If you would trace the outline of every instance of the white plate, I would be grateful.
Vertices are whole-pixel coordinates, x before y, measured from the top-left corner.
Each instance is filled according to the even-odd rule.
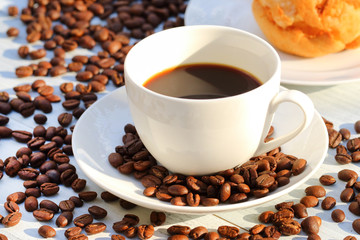
[[[349,50],[316,58],[304,58],[291,55],[278,51],[282,62],[282,83],[298,85],[331,85],[356,81],[360,80],[360,63],[358,60],[360,56],[360,49]],[[241,29],[252,33],[266,39],[257,24],[253,16],[251,8],[252,0],[228,0],[224,1],[214,0],[191,0],[187,8],[185,15],[185,25],[198,25],[205,24],[229,26]]]
[[[110,153],[115,151],[115,147],[122,144],[123,128],[127,123],[133,123],[128,108],[125,88],[123,87],[112,92],[96,102],[83,114],[77,123],[73,135],[73,149],[76,161],[85,174],[98,185],[104,189],[124,199],[141,206],[156,210],[188,214],[204,214],[231,210],[251,207],[279,197],[287,193],[296,188],[310,178],[322,164],[328,149],[328,135],[320,115],[316,112],[314,118],[310,127],[290,142],[282,146],[283,152],[289,154],[306,159],[308,161],[308,165],[303,173],[298,176],[292,177],[289,184],[276,190],[265,197],[258,199],[252,199],[243,203],[233,204],[221,204],[217,206],[207,207],[192,207],[174,206],[167,202],[160,201],[155,198],[150,198],[143,195],[143,187],[140,182],[131,176],[121,174],[109,164],[107,158]],[[275,133],[280,134],[285,131],[288,131],[301,120],[293,117],[301,112],[289,104],[285,103],[280,106],[277,112],[274,121]]]

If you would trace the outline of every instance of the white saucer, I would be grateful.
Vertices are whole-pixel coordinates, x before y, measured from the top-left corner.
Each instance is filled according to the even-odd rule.
[[[356,81],[360,81],[360,64],[358,60],[360,56],[360,49],[349,50],[316,58],[303,58],[294,56],[278,51],[282,62],[282,83],[286,84],[303,85],[331,85]],[[200,25],[204,24],[229,26],[241,29],[252,33],[266,39],[257,24],[253,16],[251,8],[252,0],[228,0],[224,1],[214,0],[190,0],[185,15],[185,25]]]
[[[132,123],[132,121],[127,103],[126,89],[122,87],[105,96],[90,107],[81,117],[77,123],[73,133],[72,144],[75,157],[79,166],[89,178],[102,188],[124,199],[141,206],[156,210],[187,214],[205,214],[251,207],[279,197],[293,190],[303,183],[315,173],[322,163],[327,152],[328,146],[328,135],[323,121],[318,112],[315,112],[314,118],[309,128],[299,135],[293,140],[282,147],[284,153],[291,154],[306,159],[308,164],[304,172],[298,176],[292,177],[289,184],[276,190],[265,197],[258,199],[252,199],[243,203],[233,204],[221,204],[217,206],[209,207],[190,207],[174,206],[167,202],[163,202],[154,198],[145,197],[142,192],[144,188],[140,182],[131,176],[124,175],[120,173],[108,163],[107,157],[110,153],[115,151],[115,147],[122,144],[123,128],[127,123]],[[274,121],[275,133],[279,134],[290,129],[298,123],[299,119],[290,118],[295,115],[300,114],[300,110],[294,109],[292,105],[285,103],[280,106],[277,112]]]

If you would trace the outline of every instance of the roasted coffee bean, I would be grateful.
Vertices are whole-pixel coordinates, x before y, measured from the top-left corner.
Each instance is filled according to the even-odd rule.
[[[304,204],[300,203],[298,203],[294,205],[293,204],[292,208],[294,211],[294,213],[295,217],[300,218],[304,218],[308,216],[307,209],[307,208]]]
[[[352,226],[355,231],[359,234],[360,234],[360,219],[357,219],[353,221]]]
[[[340,209],[336,209],[332,211],[331,216],[332,220],[335,222],[343,222],[345,219],[345,213]]]
[[[6,227],[11,227],[17,225],[20,221],[22,217],[22,214],[19,212],[15,212],[11,213],[6,216],[2,219],[2,224]]]
[[[44,238],[48,238],[55,237],[56,235],[56,230],[50,226],[48,225],[45,225],[41,226],[38,230],[39,235],[43,237]]]
[[[12,130],[9,128],[4,126],[0,126],[0,138],[8,138],[12,136]]]
[[[329,143],[329,147],[332,148],[336,148],[340,143],[342,139],[342,135],[337,131],[334,129],[328,129]]]
[[[88,208],[89,213],[95,218],[93,219],[102,219],[106,217],[107,215],[107,211],[104,209],[98,206],[92,206]]]
[[[19,34],[19,29],[14,27],[10,27],[7,31],[6,33],[8,37],[17,37]]]
[[[46,199],[45,199],[41,201],[39,205],[40,205],[40,208],[45,208],[50,210],[55,213],[57,213],[59,210],[59,206],[54,202],[50,200]]]
[[[204,237],[208,232],[207,228],[206,228],[202,226],[199,226],[194,228],[190,231],[189,236],[190,238],[195,239],[200,239],[204,238]]]
[[[6,164],[5,173],[10,177],[15,177],[20,170],[22,166],[22,165],[18,160],[14,159],[10,159],[8,163]]]
[[[1,115],[0,116],[0,126],[4,126],[5,125],[9,122],[9,118],[5,116]]]
[[[125,199],[120,199],[119,203],[122,208],[129,210],[135,208],[137,205],[128,201],[124,200]]]
[[[42,48],[43,49],[33,50],[35,51],[30,51],[29,54],[30,58],[34,60],[36,59],[40,59],[46,56],[46,50]]]
[[[50,101],[45,98],[41,96],[38,97],[34,99],[34,103],[35,107],[45,113],[49,113],[52,112],[52,106]]]
[[[50,196],[54,195],[60,190],[59,186],[55,183],[52,183],[48,182],[50,183],[45,183],[41,184],[40,189],[41,193],[45,196]]]
[[[301,222],[301,225],[302,229],[305,233],[310,234],[317,234],[319,231],[320,226],[318,221],[315,216],[311,216],[306,218]]]
[[[68,113],[63,113],[58,116],[58,121],[60,125],[64,127],[69,126],[72,121],[72,114]]]
[[[336,199],[332,197],[329,196],[327,197],[323,200],[321,205],[322,209],[327,210],[329,210],[333,208],[334,206],[335,208],[336,203]]]
[[[221,236],[227,238],[234,238],[238,236],[239,232],[239,228],[231,226],[219,226],[217,230],[220,235]]]
[[[14,193],[13,193],[7,196],[6,201],[13,201],[18,204],[19,204],[25,201],[26,197],[25,193],[21,192],[16,192]]]
[[[59,227],[65,227],[72,223],[73,217],[73,213],[69,211],[64,211],[66,212],[62,212],[57,218],[56,221],[56,225]]]
[[[102,199],[106,202],[110,202],[120,200],[118,199],[120,198],[115,195],[107,191],[105,191],[101,193],[101,199]]]
[[[356,133],[360,133],[360,120],[356,121],[354,125],[354,130],[355,128]]]
[[[54,89],[53,87],[48,85],[46,85],[39,87],[37,90],[37,91],[40,95],[45,97],[53,94],[54,93]]]
[[[5,235],[0,233],[0,240],[8,240],[8,239]]]
[[[82,227],[84,227],[92,223],[93,221],[93,217],[89,214],[84,214],[82,215],[81,215],[75,218],[74,221],[73,221],[76,226],[84,228]]]
[[[6,115],[10,113],[13,108],[15,110],[13,106],[14,104],[14,102],[18,101],[19,103],[19,107],[22,103],[23,105],[23,101],[19,99],[15,98],[17,99],[13,99],[9,102],[11,103],[5,102],[0,102],[0,113],[4,114]]]
[[[23,180],[32,180],[36,179],[36,178],[39,174],[40,172],[38,170],[31,168],[22,168],[22,169],[18,171],[18,176]]]
[[[272,221],[272,217],[274,214],[274,212],[272,211],[266,211],[262,213],[261,213],[258,218],[258,220],[262,223],[268,223]]]
[[[354,171],[349,169],[344,169],[338,172],[338,178],[343,181],[348,181],[353,178],[356,179],[358,178],[358,174]]]
[[[62,212],[71,212],[75,209],[75,205],[73,201],[69,200],[64,200],[59,203],[59,208],[60,208]]]
[[[17,6],[9,6],[8,9],[8,15],[11,16],[17,16],[19,12],[19,11]]]
[[[26,46],[20,46],[18,50],[18,53],[19,57],[24,58],[26,58],[28,56],[29,52],[29,48]]]
[[[76,99],[68,99],[70,100],[65,100],[62,104],[63,107],[67,110],[72,110],[78,107],[80,103],[80,101]]]
[[[13,201],[7,201],[9,202],[5,202],[4,205],[5,210],[9,213],[18,212],[19,212],[20,209],[18,205]]]
[[[47,117],[45,115],[41,114],[37,114],[35,115],[34,116],[34,121],[38,124],[45,124],[47,120]]]
[[[218,233],[216,232],[209,232],[204,236],[204,240],[215,240],[220,239],[220,237]]]
[[[57,76],[64,74],[67,72],[67,68],[61,65],[57,65],[59,66],[55,66],[51,68],[49,72],[50,76],[54,77]]]
[[[21,130],[15,130],[13,131],[12,132],[12,136],[15,140],[19,142],[24,143],[28,142],[32,137],[32,133],[27,131]]]
[[[166,216],[164,212],[152,211],[150,215],[150,221],[154,226],[158,226],[162,225],[165,221],[166,220]]]
[[[352,201],[354,202],[351,202],[348,208],[350,212],[357,216],[360,216],[360,207],[357,201]]]
[[[94,191],[83,191],[85,192],[81,192],[78,194],[80,199],[82,199],[82,200],[87,202],[95,200],[97,196],[97,193]]]
[[[76,108],[75,108],[72,113],[75,118],[78,119],[79,119],[81,115],[85,112],[85,109],[80,107]]]
[[[34,196],[30,196],[28,197],[27,197],[24,204],[26,211],[31,212],[35,211],[38,207],[38,202],[37,198],[33,197]]]
[[[86,181],[85,179],[81,179],[77,178],[79,179],[75,179],[71,185],[72,189],[76,192],[81,192],[86,186]]]
[[[80,234],[82,230],[82,228],[78,227],[73,227],[66,229],[66,230],[64,234],[66,238],[74,237],[75,236]]]
[[[333,176],[329,175],[322,175],[319,179],[320,183],[325,186],[329,186],[332,185],[336,183],[336,179]]]
[[[355,195],[354,190],[351,188],[346,188],[341,192],[340,197],[341,201],[346,202],[350,202],[354,199]]]
[[[306,196],[302,198],[301,197],[300,203],[304,204],[307,208],[312,207],[314,207],[318,205],[319,201],[317,197],[313,196]]]
[[[41,196],[41,192],[39,188],[29,188],[25,190],[26,197],[27,196],[33,196],[37,198]]]
[[[191,230],[190,227],[181,225],[173,225],[168,228],[167,229],[168,234],[173,235],[180,234],[184,235],[188,235],[189,234]]]
[[[105,224],[101,222],[96,222],[98,223],[94,223],[88,224],[85,228],[85,232],[88,234],[96,234],[102,232],[106,230],[106,226]]]
[[[54,213],[52,211],[45,208],[41,208],[39,209],[38,209],[34,211],[33,212],[33,216],[39,221],[49,221],[54,217]]]
[[[15,73],[18,78],[21,78],[31,76],[33,73],[33,69],[31,67],[27,66],[21,66],[17,68],[16,69]]]
[[[88,240],[88,237],[84,234],[80,234],[72,237],[69,237],[68,240]]]
[[[314,196],[318,198],[324,197],[326,195],[326,191],[322,186],[316,185],[314,186],[310,186],[305,189],[305,192],[307,196]]]
[[[61,183],[62,183],[66,186],[71,186],[71,185],[76,178],[77,180],[78,176],[74,170],[72,169],[69,169],[65,170],[65,171],[61,173],[60,178]],[[60,172],[60,169],[59,170]]]

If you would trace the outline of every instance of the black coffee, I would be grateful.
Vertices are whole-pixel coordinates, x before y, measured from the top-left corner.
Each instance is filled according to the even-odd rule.
[[[229,66],[217,64],[192,64],[179,66],[167,69],[161,72],[156,74],[146,81],[143,86],[153,91],[167,96],[192,99],[209,99],[226,97],[241,94],[249,91],[260,86],[262,83],[255,77],[246,71]]]

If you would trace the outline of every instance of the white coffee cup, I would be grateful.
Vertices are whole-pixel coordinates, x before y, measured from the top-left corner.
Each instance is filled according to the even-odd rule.
[[[205,175],[232,168],[247,161],[252,157],[265,153],[285,143],[293,138],[308,126],[312,119],[314,111],[313,103],[304,93],[292,90],[280,91],[280,70],[281,64],[278,54],[267,42],[252,34],[230,27],[198,25],[173,28],[156,33],[142,40],[133,47],[128,54],[125,61],[125,80],[129,106],[134,123],[140,137],[146,147],[159,163],[172,172],[190,175]],[[214,99],[188,99],[166,96],[147,89],[143,85],[150,77],[171,67],[197,63],[214,63],[232,66],[250,72],[264,84],[248,92],[234,96]],[[264,142],[272,122],[273,117],[278,105],[284,102],[292,102],[302,110],[303,116],[303,121],[296,129],[267,143]]]

